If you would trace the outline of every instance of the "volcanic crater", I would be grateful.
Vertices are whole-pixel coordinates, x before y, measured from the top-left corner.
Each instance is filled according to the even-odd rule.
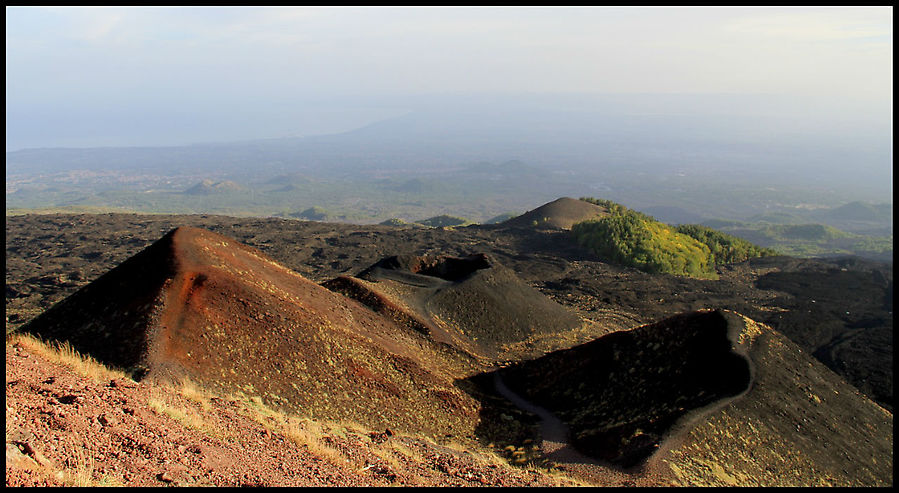
[[[535,337],[572,331],[581,328],[585,322],[574,312],[552,300],[525,283],[512,271],[482,252],[460,257],[443,255],[421,256],[402,255],[386,257],[362,271],[354,279],[346,276],[322,284],[352,297],[372,308],[417,328],[437,341],[463,349],[472,356],[487,361],[515,356],[508,349]]]
[[[813,263],[774,259],[729,266],[721,272],[729,284],[645,275],[595,262],[557,231],[535,232],[513,227],[474,228],[471,233],[439,230],[389,232],[402,240],[453,244],[454,255],[382,255],[396,246],[374,232],[339,233],[350,227],[298,223],[297,228],[323,228],[310,241],[312,254],[299,261],[286,254],[275,259],[218,233],[181,226],[24,325],[21,330],[49,339],[68,341],[77,349],[150,382],[168,383],[184,377],[222,393],[255,396],[271,407],[307,416],[355,420],[375,429],[391,428],[433,437],[453,436],[489,442],[504,434],[520,460],[518,444],[541,444],[541,419],[501,395],[497,382],[559,417],[570,432],[565,439],[570,445],[638,481],[658,472],[682,484],[892,484],[892,416],[777,332],[731,311],[683,309],[710,302],[720,288],[730,294],[758,274],[752,266]],[[362,245],[363,238],[379,248],[360,248],[355,265],[371,265],[353,277],[341,262],[321,263],[341,241]],[[746,288],[738,293],[756,297],[743,305],[761,315],[783,297]],[[311,261],[336,277],[319,285],[278,262],[308,269]],[[597,317],[597,300],[615,295],[618,318]],[[646,324],[625,313],[632,304],[657,322]],[[482,239],[478,248],[470,248],[469,236]],[[577,302],[590,293],[590,305]],[[781,310],[796,318],[800,311]]]
[[[551,353],[539,358],[514,364],[497,372],[513,391],[557,414],[570,426],[572,446],[589,455],[625,469],[638,467],[654,452],[676,424],[691,419],[690,414],[747,392],[752,382],[752,363],[738,337],[743,326],[728,321],[720,311],[709,311],[684,314],[631,330],[615,332],[585,344]]]

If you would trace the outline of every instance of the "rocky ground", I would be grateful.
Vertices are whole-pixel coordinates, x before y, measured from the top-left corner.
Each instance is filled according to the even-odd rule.
[[[630,328],[684,312],[707,308],[723,308],[739,312],[779,330],[883,406],[892,410],[892,266],[854,258],[821,260],[767,257],[719,268],[720,279],[715,281],[649,274],[600,262],[590,253],[577,246],[565,232],[489,226],[420,229],[373,225],[336,224],[268,218],[238,218],[204,215],[185,216],[120,214],[7,216],[7,261],[6,290],[7,332],[14,329],[179,226],[200,226],[254,247],[311,280],[321,283],[342,274],[354,275],[387,256],[402,254],[465,256],[474,253],[486,253],[544,294],[613,330]]]
[[[581,484],[562,473],[541,468],[514,467],[495,455],[383,430],[372,431],[347,423],[329,423],[285,417],[253,402],[208,394],[196,389],[154,385],[91,369],[88,376],[38,349],[28,340],[6,344],[6,486],[402,486],[561,486]]]
[[[759,259],[721,268],[719,281],[699,280],[649,274],[605,264],[577,246],[565,232],[491,226],[429,229],[318,223],[271,218],[243,219],[218,216],[99,215],[36,215],[7,217],[7,334],[179,226],[199,226],[254,247],[316,283],[359,272],[390,255],[466,255],[485,252],[530,285],[610,331],[631,328],[680,313],[707,308],[732,309],[775,327],[889,410],[892,405],[892,267],[858,260],[811,261],[783,257]],[[109,484],[169,485],[568,485],[572,484],[633,485],[636,479],[625,474],[584,474],[540,466],[516,467],[486,449],[463,447],[440,440],[369,429],[353,423],[300,420],[279,415],[257,402],[131,381],[118,376],[87,377],[20,341],[7,339],[7,485]],[[676,478],[643,475],[640,485],[678,484]],[[513,459],[527,452],[514,445],[512,451],[494,448]]]

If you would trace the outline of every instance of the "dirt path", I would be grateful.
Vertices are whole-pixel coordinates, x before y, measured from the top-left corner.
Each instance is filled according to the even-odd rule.
[[[590,459],[574,450],[568,442],[568,427],[562,421],[549,411],[526,400],[508,388],[497,371],[494,375],[494,384],[497,391],[517,407],[540,417],[541,435],[543,439],[542,448],[543,453],[549,458],[549,454],[555,454],[565,448],[571,449],[569,455],[581,457],[571,457],[585,461]],[[563,462],[553,457],[554,462]]]
[[[538,416],[540,420],[541,434],[543,439],[541,449],[546,459],[557,464],[562,465],[562,469],[581,479],[599,485],[636,485],[638,480],[645,479],[642,475],[632,475],[605,465],[581,453],[571,446],[568,439],[569,427],[548,410],[528,401],[508,388],[497,371],[494,375],[494,385],[497,391],[517,407]]]

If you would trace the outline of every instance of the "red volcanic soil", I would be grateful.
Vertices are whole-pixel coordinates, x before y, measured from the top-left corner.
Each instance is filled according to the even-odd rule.
[[[376,428],[387,427],[442,435],[467,434],[474,428],[478,403],[451,383],[461,369],[452,352],[435,346],[422,333],[403,327],[350,299],[330,291],[285,268],[254,249],[217,234],[194,228],[179,228],[30,322],[22,330],[50,339],[69,341],[75,348],[113,366],[124,368],[139,378],[173,381],[186,377],[218,392],[260,396],[267,405],[280,409],[336,419],[353,419]]]
[[[95,379],[86,377],[18,342],[6,345],[6,486],[429,486],[566,486],[572,481],[535,471],[486,461],[481,457],[411,436],[326,424],[307,427],[309,421],[289,418],[292,424],[311,433],[295,435],[277,418],[261,415],[241,401],[209,395],[189,398],[175,387],[121,378]],[[187,420],[159,409],[178,409],[189,415]]]
[[[302,474],[333,476],[323,468],[291,471],[297,482],[281,482],[260,459],[277,464],[309,464],[300,456],[273,450],[273,442],[256,440],[265,431],[211,414],[158,383],[186,376],[238,402],[255,395],[272,408],[320,419],[363,422],[368,430],[392,429],[405,446],[420,451],[407,481],[400,472],[398,484],[488,484],[536,484],[528,481],[510,483],[460,460],[460,455],[422,445],[422,439],[451,434],[477,455],[471,434],[501,450],[539,444],[538,419],[497,395],[491,378],[482,385],[467,378],[492,376],[484,366],[458,352],[458,346],[436,344],[417,306],[409,308],[388,281],[346,280],[365,289],[358,302],[321,288],[256,251],[211,232],[179,228],[94,282],[87,282],[179,224],[207,226],[249,242],[311,279],[320,281],[355,272],[390,254],[463,256],[477,250],[509,267],[524,282],[613,331],[640,326],[682,312],[713,307],[731,308],[791,333],[801,348],[766,327],[751,337],[749,356],[754,363],[753,380],[747,393],[691,423],[687,414],[677,419],[677,440],[663,439],[648,463],[668,464],[679,485],[892,485],[892,417],[811,357],[824,339],[844,339],[842,330],[884,333],[883,339],[871,339],[853,361],[864,363],[861,386],[883,373],[878,387],[891,399],[892,271],[835,261],[764,258],[724,267],[719,282],[659,276],[603,264],[571,242],[567,231],[532,227],[481,227],[420,230],[207,216],[61,215],[8,219],[7,332],[66,295],[70,297],[23,327],[45,338],[71,341],[80,350],[143,379],[134,386],[86,383],[21,348],[7,344],[7,485],[57,483],[10,467],[10,458],[73,465],[80,449],[97,465],[95,480],[124,477],[116,471],[135,470],[133,484],[167,483],[161,474],[176,484],[321,484]],[[567,340],[532,357],[561,348],[505,383],[583,435],[570,437],[584,448],[618,436],[634,446],[614,448],[610,461],[627,462],[655,435],[666,437],[665,429],[649,427],[673,409],[671,395],[688,383],[672,379],[685,363],[703,361],[702,337],[679,338],[669,320],[656,327],[575,347]],[[182,426],[143,406],[150,397],[193,409],[216,429],[239,428],[246,438],[222,437],[200,463],[180,455],[202,436],[181,440]],[[449,280],[430,275],[426,286],[402,285],[406,291],[460,289],[473,279],[492,282],[491,269],[475,269],[469,277]],[[239,457],[258,472],[234,468],[205,473],[224,457]],[[343,449],[370,439],[366,433],[328,434]],[[194,472],[182,479],[162,466],[175,460]],[[629,433],[618,426],[625,417],[651,425]],[[363,473],[381,474],[383,463],[352,462]],[[115,415],[131,428],[110,435],[106,423]],[[448,482],[428,482],[422,469],[446,471]],[[693,396],[673,395],[674,410],[685,402],[704,404]],[[227,412],[226,399],[209,401],[214,413]],[[381,308],[363,298],[385,290]],[[457,290],[461,300],[475,301],[468,288]],[[567,398],[574,414],[553,407]],[[150,465],[145,471],[128,457]],[[620,484],[605,476],[601,484]],[[728,380],[737,373],[721,371]]]
[[[570,229],[576,223],[592,219],[596,219],[608,215],[608,210],[603,207],[584,201],[571,198],[563,197],[501,223],[504,226],[547,229],[553,228],[558,229]]]

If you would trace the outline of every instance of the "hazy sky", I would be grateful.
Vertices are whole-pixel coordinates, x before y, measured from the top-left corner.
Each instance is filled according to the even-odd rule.
[[[826,111],[864,114],[869,108],[892,107],[892,8],[502,8],[41,8],[7,7],[6,16],[7,150],[40,146],[151,145],[337,132],[407,110],[403,98],[432,94],[482,92],[509,93],[764,93],[810,97],[826,102]]]

